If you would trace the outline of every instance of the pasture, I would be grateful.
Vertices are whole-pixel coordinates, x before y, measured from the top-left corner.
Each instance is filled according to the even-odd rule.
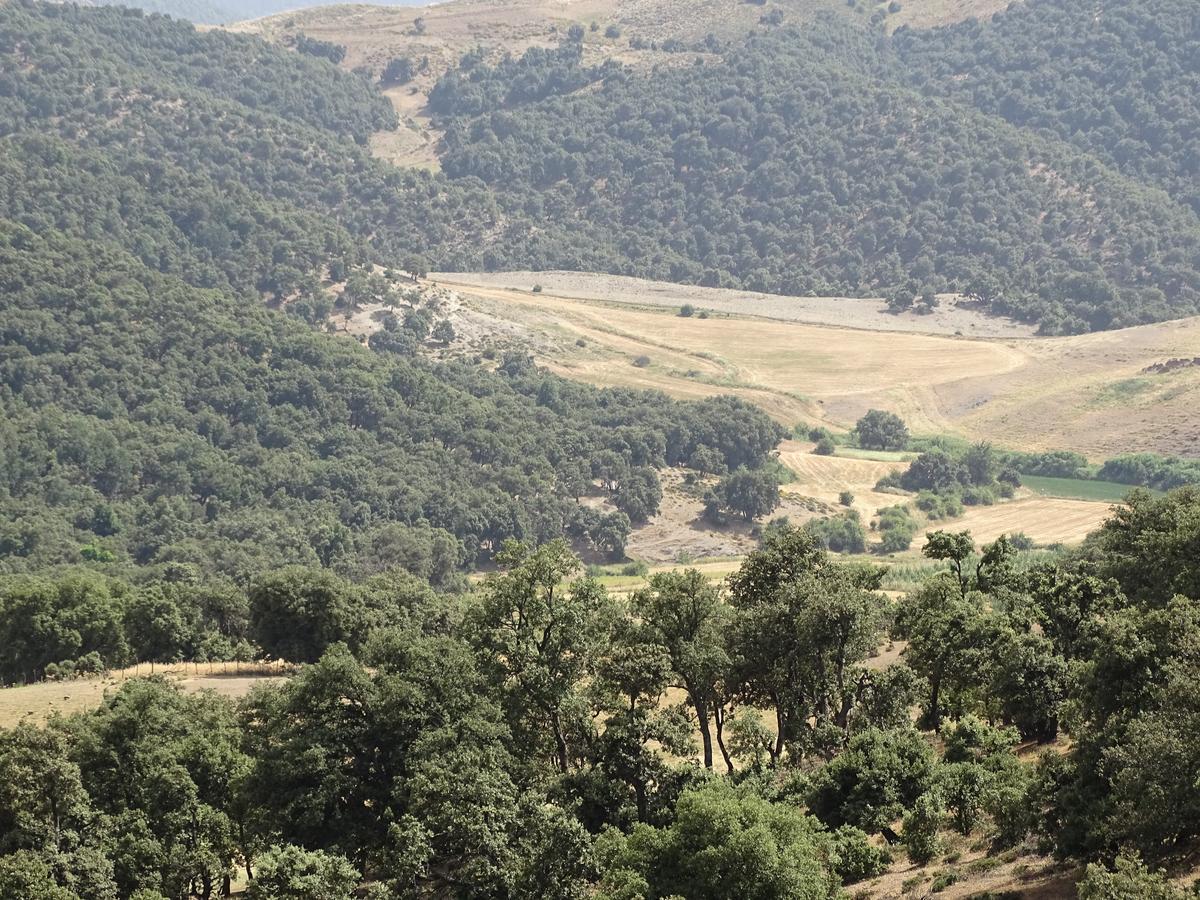
[[[601,385],[653,388],[684,399],[731,392],[756,403],[788,427],[803,422],[845,430],[870,407],[899,413],[917,433],[949,433],[1018,450],[1069,449],[1097,460],[1133,450],[1190,456],[1200,455],[1200,418],[1193,413],[1200,398],[1200,369],[1145,374],[1149,368],[1167,359],[1192,355],[1200,342],[1200,317],[1115,331],[1061,338],[973,337],[895,330],[896,318],[880,311],[847,313],[853,325],[829,325],[824,307],[810,316],[800,302],[783,318],[787,297],[745,316],[723,311],[683,318],[676,307],[652,302],[661,285],[626,278],[576,277],[561,294],[547,287],[533,294],[534,275],[521,275],[530,286],[517,289],[507,275],[437,274],[432,279],[460,295],[467,306],[510,332],[517,326],[540,363],[565,376]],[[705,288],[686,289],[697,311],[735,302],[721,290],[712,304],[704,302]],[[1135,392],[1118,389],[1135,377],[1141,386]],[[634,366],[637,357],[648,357],[647,365]]]

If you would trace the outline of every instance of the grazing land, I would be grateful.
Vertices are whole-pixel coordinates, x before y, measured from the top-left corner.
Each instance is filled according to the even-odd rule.
[[[117,691],[127,679],[155,674],[161,675],[187,692],[210,690],[222,696],[235,699],[246,695],[256,685],[281,683],[286,677],[289,666],[278,664],[229,662],[225,663],[171,664],[152,666],[147,663],[108,673],[102,677],[73,679],[64,681],[45,681],[30,685],[0,688],[0,728],[10,728],[22,723],[41,723],[56,715],[68,715],[97,708],[108,693]]]
[[[952,432],[1015,449],[1070,449],[1097,460],[1132,450],[1191,456],[1200,454],[1200,419],[1193,414],[1200,397],[1200,369],[1187,368],[1143,375],[1156,362],[1193,353],[1200,344],[1200,317],[1068,338],[967,337],[896,330],[896,318],[884,313],[847,313],[848,320],[836,324],[788,298],[776,298],[735,315],[738,293],[696,287],[677,290],[666,304],[661,284],[623,278],[578,275],[556,289],[554,277],[522,275],[436,274],[432,280],[459,293],[470,308],[524,330],[539,361],[565,376],[600,385],[657,388],[673,396],[690,398],[732,392],[757,403],[786,425],[806,422],[846,429],[870,407],[889,408],[904,417],[917,431]],[[676,314],[683,302],[692,303],[698,314],[685,319]],[[650,358],[647,366],[632,365],[639,355]]]
[[[1105,481],[1076,479],[1026,475],[1022,477],[1023,485],[1035,493],[1047,497],[1096,501],[1115,503],[1120,502],[1132,488],[1128,485]]]

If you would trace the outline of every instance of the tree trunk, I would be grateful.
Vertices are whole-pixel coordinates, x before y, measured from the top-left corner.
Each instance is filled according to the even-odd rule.
[[[777,734],[774,746],[770,751],[771,757],[771,767],[775,768],[781,759],[784,747],[785,735],[785,719],[781,708],[777,703],[775,709],[777,724]]]
[[[695,701],[694,706],[698,719],[702,741],[703,761],[705,768],[709,770],[713,770],[713,745],[708,713],[707,704],[701,701]]]
[[[637,781],[634,785],[638,814],[639,822],[645,823],[648,819],[648,799],[645,781]]]
[[[714,709],[714,716],[716,736],[716,741],[721,753],[729,774],[732,775],[735,771],[731,756],[724,742],[724,726],[726,718],[726,712],[719,703]]]
[[[935,732],[940,731],[940,721],[941,717],[940,706],[940,673],[936,673],[931,680],[931,685],[929,719],[929,725]]]
[[[565,774],[569,768],[569,759],[568,746],[565,737],[562,732],[561,723],[557,710],[551,716],[552,725],[557,749],[557,762],[560,772]]]

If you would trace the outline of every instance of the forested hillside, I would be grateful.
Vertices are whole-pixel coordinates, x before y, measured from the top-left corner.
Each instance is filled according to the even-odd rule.
[[[206,900],[226,893],[235,875],[251,879],[248,900],[453,897],[555,900],[658,898],[800,900],[902,895],[880,889],[884,872],[903,872],[905,889],[933,893],[1041,849],[1066,861],[1040,895],[1110,900],[1181,900],[1192,895],[1156,871],[1162,864],[1184,869],[1197,836],[1198,573],[1200,494],[1185,488],[1163,499],[1136,494],[1082,551],[1022,572],[1007,537],[977,550],[968,534],[932,533],[924,553],[944,566],[897,605],[878,591],[878,571],[833,560],[809,530],[776,527],[721,589],[694,570],[660,574],[626,601],[606,593],[560,542],[533,549],[511,543],[497,558],[502,568],[465,598],[446,598],[403,578],[352,584],[327,573],[287,569],[258,578],[248,589],[199,583],[185,572],[137,587],[95,576],[8,579],[0,584],[0,672],[45,664],[47,652],[72,647],[89,653],[68,669],[91,671],[136,654],[162,660],[201,636],[205,653],[250,637],[268,652],[311,663],[285,684],[260,687],[237,705],[212,693],[187,695],[163,679],[132,679],[107,695],[95,711],[0,731],[0,896],[60,900]],[[869,657],[890,638],[908,642],[902,660],[882,668]]]
[[[166,15],[198,23],[215,24],[226,24],[318,5],[310,0],[120,0],[88,0],[83,5],[134,7],[148,12]],[[419,0],[376,0],[372,5],[421,5]]]
[[[592,390],[540,374],[523,355],[506,358],[498,375],[468,364],[436,367],[422,361],[411,339],[377,352],[313,331],[308,322],[263,304],[310,312],[332,304],[321,281],[327,267],[362,273],[376,260],[398,264],[464,214],[430,178],[394,172],[366,157],[353,141],[390,120],[391,111],[368,85],[325,62],[219,33],[198,35],[188,25],[117,11],[16,3],[0,8],[2,174],[3,394],[0,566],[9,570],[86,560],[123,565],[187,561],[243,578],[281,562],[304,562],[358,571],[382,568],[399,558],[439,583],[510,536],[540,541],[568,533],[618,556],[631,523],[652,514],[657,503],[655,468],[687,458],[701,443],[725,454],[730,466],[757,465],[783,433],[761,413],[738,404],[677,405],[658,395]],[[620,512],[582,518],[574,499],[603,471]]]
[[[785,293],[917,295],[953,290],[973,295],[995,311],[1038,322],[1049,333],[1105,329],[1198,312],[1200,259],[1189,85],[1194,79],[1195,14],[1187,0],[1124,3],[1090,30],[1066,25],[1092,15],[1092,5],[1040,3],[985,23],[879,40],[848,26],[767,31],[742,44],[713,45],[718,55],[648,73],[586,67],[575,44],[486,67],[470,61],[435,87],[429,104],[448,129],[442,167],[453,177],[475,176],[492,186],[511,219],[503,241],[484,260],[496,268],[583,268]],[[1139,60],[1130,78],[1120,60]]]
[[[886,291],[900,306],[951,288],[1053,331],[1099,329],[1196,311],[1199,267],[1190,98],[1147,107],[1164,78],[1195,75],[1195,24],[1166,0],[1128,0],[1126,24],[1078,37],[1049,3],[930,36],[778,30],[768,2],[760,35],[668,49],[675,63],[650,72],[587,58],[582,26],[521,59],[466,58],[430,98],[445,134],[443,175],[397,170],[369,156],[370,135],[398,123],[370,73],[338,70],[339,48],[316,39],[277,46],[136,11],[17,1],[0,5],[0,681],[4,694],[44,690],[41,712],[0,706],[0,900],[443,900],[830,900],[934,894],[968,881],[1089,900],[1194,897],[1200,824],[1200,495],[1191,461],[1129,455],[1096,467],[1072,453],[1009,454],[988,444],[914,435],[896,414],[870,410],[850,435],[810,431],[813,458],[883,467],[872,557],[838,558],[834,542],[868,544],[850,489],[837,492],[838,514],[802,524],[772,515],[792,472],[770,454],[788,433],[758,408],[727,396],[680,403],[655,392],[593,388],[548,374],[520,347],[463,344],[422,290],[428,267],[575,266],[793,291]],[[1024,472],[1100,487],[1093,475],[1172,491],[1132,490],[1083,546],[1039,545],[1023,533],[984,542],[935,522],[1016,495]],[[631,529],[664,508],[664,483],[702,514],[685,527],[735,530],[747,545],[740,559],[662,571],[623,558]],[[1117,36],[1123,55],[1161,44],[1164,61],[1141,65],[1109,105],[1110,78],[1093,70]],[[232,661],[197,692],[126,666]],[[1003,41],[1023,32],[1047,49],[1032,81],[1006,69]],[[687,303],[658,317],[719,330],[731,322]],[[369,337],[337,330],[360,307],[380,325]],[[575,331],[564,318],[561,338],[585,352],[604,322]],[[266,662],[274,676],[247,687],[236,668]],[[1163,376],[1195,367],[1190,355],[1152,364]],[[79,683],[91,694],[74,715],[59,714]],[[1069,104],[1086,95],[1098,114],[1090,126]],[[798,492],[790,511],[835,508]]]

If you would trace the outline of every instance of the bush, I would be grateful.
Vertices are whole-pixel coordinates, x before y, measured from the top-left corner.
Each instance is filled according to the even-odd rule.
[[[1036,546],[1035,541],[1024,532],[1019,532],[1009,535],[1009,540],[1015,550],[1023,552],[1033,550]]]
[[[886,870],[892,859],[891,853],[885,848],[871,845],[867,833],[856,827],[844,824],[831,833],[831,853],[832,867],[844,884],[851,884],[880,875]]]
[[[1187,896],[1184,891],[1174,886],[1162,872],[1153,872],[1135,855],[1123,854],[1117,857],[1114,870],[1109,870],[1099,864],[1089,864],[1084,878],[1077,886],[1078,900],[1183,900]]]
[[[821,519],[808,523],[807,527],[830,551],[844,553],[864,553],[867,547],[866,532],[857,511],[850,510],[840,516]]]
[[[678,316],[683,317],[692,317],[695,313],[695,307],[691,304],[683,304],[680,308]]]
[[[908,550],[917,531],[917,525],[905,506],[892,506],[878,511],[877,527],[883,537],[879,548],[882,553],[896,553]]]
[[[854,494],[848,490],[844,490],[839,493],[838,501],[840,505],[848,507],[852,506],[854,501]]]
[[[940,799],[931,792],[927,792],[917,799],[912,808],[904,817],[903,832],[901,838],[910,860],[915,864],[923,866],[932,860],[940,850],[941,844],[938,834],[943,813],[943,809]]]
[[[996,501],[996,493],[990,488],[971,485],[964,488],[961,495],[962,503],[969,506],[987,506],[994,505]]]
[[[615,24],[609,24],[604,33],[606,38],[615,40],[621,37],[621,29]]]
[[[647,368],[651,363],[651,358],[646,355],[639,355],[632,360],[632,364],[636,367],[641,368]]]
[[[399,57],[391,60],[384,69],[381,78],[383,84],[406,84],[413,79],[416,69],[411,59],[407,57]]]
[[[836,451],[836,445],[831,437],[826,436],[818,440],[814,448],[813,453],[817,455],[833,455]]]
[[[542,293],[544,287],[540,284],[535,284],[532,289],[532,293]]]
[[[930,520],[936,520],[959,517],[963,514],[963,504],[957,494],[949,493],[941,494],[929,491],[923,491],[918,496],[915,502],[918,509],[922,511]]]

